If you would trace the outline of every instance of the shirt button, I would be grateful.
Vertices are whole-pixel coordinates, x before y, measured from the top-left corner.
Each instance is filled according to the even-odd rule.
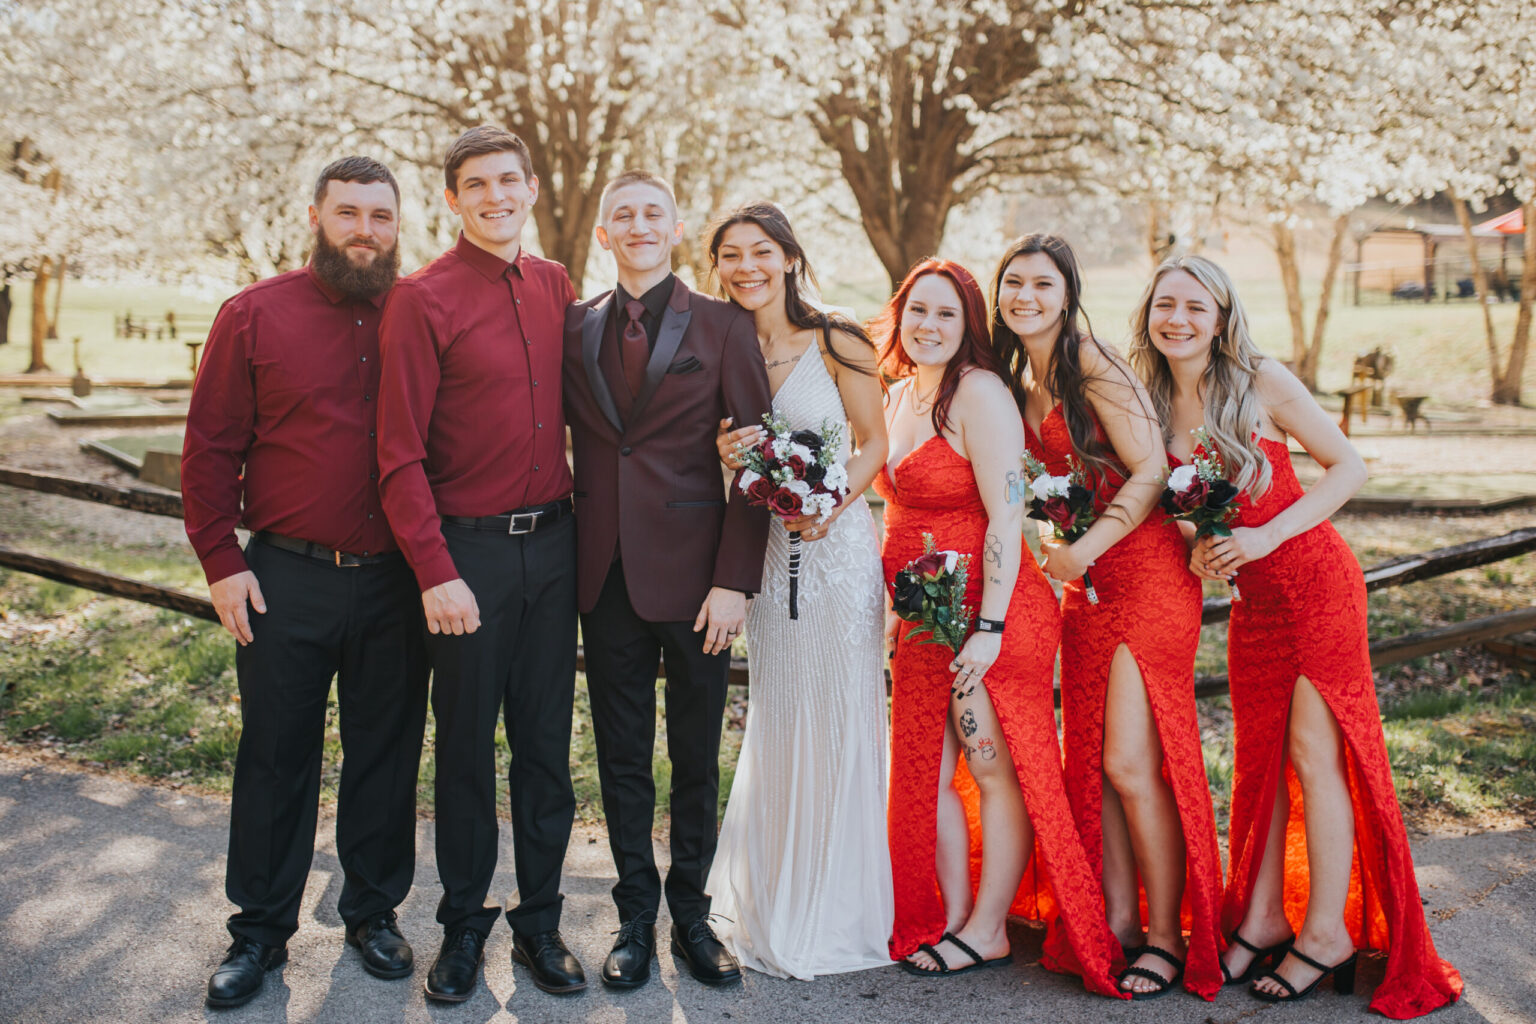
[[[365,356],[360,357],[361,363],[362,362],[366,363],[367,359],[366,355]]]
[[[369,556],[369,552],[365,550],[363,553],[363,557],[367,557]]]
[[[375,431],[371,430],[370,429],[369,434],[368,433],[369,438],[374,438],[375,436]]]
[[[628,446],[620,448],[620,454],[623,456],[629,456],[632,452],[632,448]]]
[[[520,299],[515,298],[514,301],[515,305],[520,305]]]
[[[364,397],[365,401],[371,401],[371,395],[364,394],[366,395]]]
[[[540,384],[537,380],[533,380],[535,381],[532,381],[532,386],[536,387]]]
[[[374,514],[370,513],[367,516],[368,519],[371,520],[374,518]]]
[[[537,465],[533,466],[534,471],[539,471],[540,467]]]
[[[370,473],[370,480],[377,480],[377,473]]]
[[[355,321],[356,326],[362,326],[363,322],[361,319]]]
[[[542,423],[536,423],[536,428],[538,429],[542,429]]]

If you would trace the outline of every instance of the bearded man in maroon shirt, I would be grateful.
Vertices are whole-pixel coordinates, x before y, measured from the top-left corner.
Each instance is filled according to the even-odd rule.
[[[416,575],[425,611],[434,676],[436,857],[444,892],[436,914],[445,938],[426,981],[426,996],[438,1002],[462,1002],[474,994],[486,939],[502,908],[485,904],[498,858],[494,726],[503,714],[511,753],[510,802],[519,904],[505,913],[514,935],[512,961],[531,969],[536,986],[550,993],[574,993],[587,986],[581,966],[562,941],[560,875],[575,809],[569,766],[576,641],[575,533],[561,396],[561,327],[574,293],[564,266],[527,253],[520,235],[539,191],[527,147],[516,135],[489,125],[464,132],[445,159],[445,199],[463,225],[457,245],[394,288],[380,328],[384,363],[379,427],[382,498],[392,528]]]
[[[397,275],[398,188],[389,170],[372,159],[351,156],[328,165],[320,175],[309,215],[315,246],[309,265],[248,287],[223,305],[212,326],[192,395],[181,467],[186,529],[204,569],[221,623],[235,637],[242,724],[233,784],[226,892],[240,910],[227,921],[234,943],[209,981],[206,1002],[217,1009],[242,1005],[260,992],[266,971],[285,962],[313,852],[328,694],[336,676],[344,757],[337,812],[337,850],[344,877],[339,903],[348,943],[360,948],[364,968],[379,978],[400,978],[412,972],[412,951],[397,928],[395,909],[407,895],[414,874],[415,792],[426,705],[425,631],[412,575],[387,525],[377,485],[376,430],[380,308]],[[242,552],[234,530],[242,523],[252,534]]]

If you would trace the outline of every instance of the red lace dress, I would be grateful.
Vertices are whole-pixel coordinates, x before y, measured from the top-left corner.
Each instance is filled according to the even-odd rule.
[[[1352,552],[1330,523],[1324,522],[1238,570],[1241,598],[1233,604],[1229,630],[1229,675],[1235,723],[1235,762],[1229,838],[1229,880],[1222,912],[1223,926],[1230,934],[1246,915],[1265,845],[1281,766],[1290,703],[1297,678],[1305,675],[1325,700],[1340,726],[1345,740],[1348,780],[1355,817],[1355,850],[1345,917],[1357,947],[1387,951],[1386,975],[1371,999],[1370,1008],[1396,1020],[1420,1016],[1458,998],[1463,986],[1457,970],[1438,956],[1425,922],[1412,860],[1388,761],[1369,657],[1364,577]],[[1302,799],[1295,773],[1285,762],[1291,801],[1285,848],[1284,897],[1286,917],[1297,931],[1304,920],[1309,886]],[[1245,503],[1235,526],[1254,527],[1264,524],[1303,495],[1285,443],[1259,439],[1272,467],[1272,483],[1257,503]]]
[[[1049,924],[1042,966],[1081,976],[1088,990],[1117,996],[1110,972],[1118,947],[1105,921],[1098,872],[1090,869],[1070,813],[1061,771],[1052,695],[1053,666],[1059,635],[1059,617],[1049,584],[1030,558],[1024,558],[1008,610],[1001,652],[986,675],[986,684],[1015,764],[1036,842],[1010,912]],[[943,745],[950,699],[952,653],[946,646],[920,644],[904,639],[915,624],[903,622],[892,665],[892,761],[888,821],[895,896],[895,921],[889,949],[894,960],[909,956],[922,943],[937,943],[945,929],[946,917],[936,876],[936,810]],[[882,559],[888,588],[901,568],[923,553],[923,533],[931,533],[939,549],[971,554],[973,566],[967,600],[976,609],[981,597],[983,545],[988,519],[969,464],[940,434],[908,454],[892,475],[883,470],[874,485],[886,502]],[[981,854],[977,791],[961,757],[954,781],[969,818],[973,887],[978,879]]]
[[[1067,790],[1089,860],[1100,871],[1103,860],[1102,817],[1104,712],[1111,662],[1117,649],[1124,644],[1136,660],[1144,681],[1164,756],[1164,770],[1178,809],[1186,846],[1186,876],[1181,914],[1188,941],[1184,987],[1209,1000],[1222,986],[1218,922],[1221,870],[1212,803],[1204,765],[1194,699],[1194,662],[1201,624],[1202,596],[1200,581],[1188,571],[1188,548],[1179,530],[1155,508],[1145,520],[1095,562],[1090,573],[1100,603],[1089,604],[1082,580],[1066,583],[1061,603],[1063,616],[1061,697]],[[1055,474],[1066,474],[1072,445],[1060,405],[1048,412],[1038,436],[1026,426],[1028,449]],[[1101,486],[1100,511],[1123,480],[1112,476]]]

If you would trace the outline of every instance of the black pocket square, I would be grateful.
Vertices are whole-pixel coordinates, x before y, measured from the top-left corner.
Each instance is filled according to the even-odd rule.
[[[688,356],[669,365],[666,371],[669,374],[686,374],[700,371],[703,367],[698,358],[693,356]]]

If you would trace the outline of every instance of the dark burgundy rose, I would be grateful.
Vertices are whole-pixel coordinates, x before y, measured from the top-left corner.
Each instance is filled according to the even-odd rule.
[[[1175,492],[1174,497],[1174,504],[1179,513],[1187,513],[1204,506],[1211,489],[1207,482],[1197,476],[1183,491]]]
[[[790,436],[790,441],[804,446],[814,453],[819,453],[823,446],[823,441],[819,434],[814,431],[806,430],[794,431]]]
[[[826,467],[814,462],[805,467],[803,479],[808,483],[814,485],[820,484],[824,479],[826,475]]]
[[[915,560],[910,567],[912,572],[923,577],[931,577],[942,573],[947,563],[947,556],[944,552],[935,551],[926,554]]]
[[[1064,531],[1070,529],[1075,517],[1071,504],[1067,498],[1058,496],[1049,499],[1042,504],[1042,511],[1048,520]]]
[[[797,479],[804,479],[806,468],[806,463],[804,459],[797,455],[792,455],[784,463],[791,471]]]
[[[802,510],[802,498],[787,488],[780,488],[775,491],[768,500],[768,507],[775,514],[784,518],[793,518],[799,516]]]
[[[746,496],[750,502],[757,504],[767,504],[779,488],[767,477],[761,477],[749,486],[746,492]]]
[[[922,612],[925,595],[921,579],[905,569],[897,573],[893,588],[893,607],[898,616],[920,618]]]

